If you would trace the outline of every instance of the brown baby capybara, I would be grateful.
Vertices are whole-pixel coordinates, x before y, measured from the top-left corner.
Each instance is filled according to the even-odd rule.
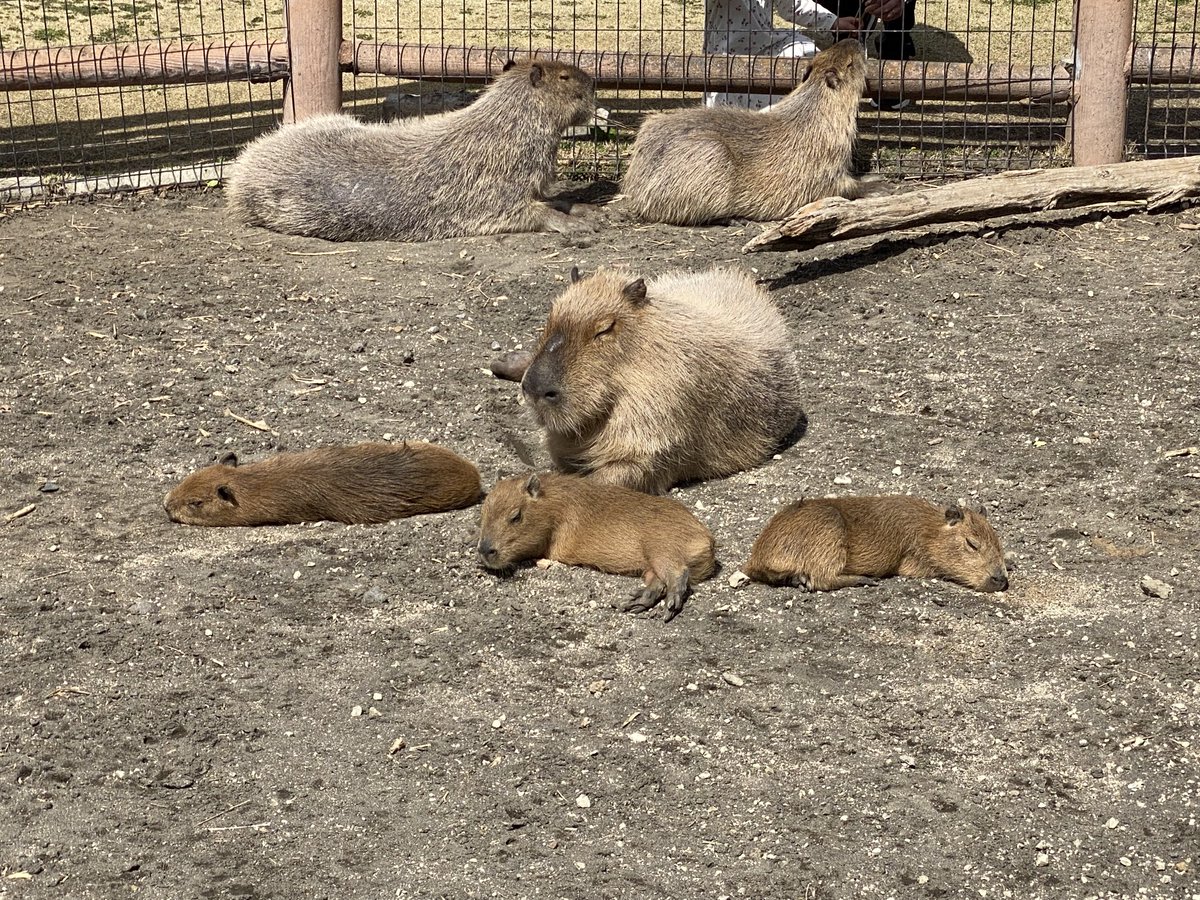
[[[788,585],[815,592],[875,584],[875,579],[893,576],[946,579],[981,592],[1005,591],[1009,584],[1001,542],[982,509],[978,512],[958,506],[941,507],[910,496],[803,499],[782,509],[772,518],[754,544],[744,573],[753,580],[773,585]]]
[[[641,613],[665,600],[665,622],[679,614],[692,584],[709,578],[716,569],[713,534],[679,502],[561,474],[539,474],[502,480],[489,492],[481,511],[481,529],[478,551],[482,564],[491,571],[508,572],[522,561],[546,557],[570,565],[588,566],[608,573],[641,576],[646,584],[621,609]]]
[[[521,381],[524,396],[545,431],[547,446],[556,468],[649,493],[661,493],[682,481],[724,476],[759,464],[802,427],[797,360],[787,325],[763,290],[737,270],[715,269],[700,273],[671,272],[651,280],[604,268],[586,279],[571,271],[572,284],[554,302],[534,356]]]
[[[766,113],[728,107],[696,108],[659,113],[648,117],[636,135],[631,162],[621,182],[627,209],[641,220],[681,225],[697,225],[738,218],[760,221],[782,219],[809,203],[826,196],[858,197],[861,185],[851,174],[858,110],[866,83],[864,50],[856,40],[846,39],[817,55],[808,66],[801,85]]]
[[[565,128],[586,123],[594,113],[594,89],[591,77],[573,65],[535,59],[512,64],[470,106],[453,112],[384,124],[364,124],[347,115],[319,116],[268,134],[248,145],[231,167],[227,189],[231,207],[239,220],[280,232],[343,241],[387,240],[424,241],[447,237],[529,231],[573,231],[593,228],[586,220],[566,214],[545,201],[554,183],[559,141]]]
[[[247,465],[239,465],[235,453],[227,453],[220,462],[189,475],[166,496],[164,505],[171,521],[197,526],[251,526],[292,524],[330,520],[353,524],[381,523],[396,518],[470,507],[482,498],[480,476],[474,465],[446,448],[432,444],[406,441],[400,444],[368,443],[293,453],[281,453]]]

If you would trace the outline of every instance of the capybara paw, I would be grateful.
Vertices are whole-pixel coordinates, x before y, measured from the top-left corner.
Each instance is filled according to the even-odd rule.
[[[814,592],[815,588],[813,587],[809,576],[804,573],[798,573],[791,576],[788,583],[793,587],[805,592]]]
[[[655,583],[638,590],[621,606],[621,611],[635,614],[646,612],[659,604],[667,593],[665,585],[661,583]]]
[[[594,222],[580,216],[572,215],[549,208],[545,226],[550,230],[558,233],[565,234],[593,233],[599,230],[599,226]]]
[[[689,589],[689,575],[686,570],[676,578],[666,595],[666,609],[663,622],[669,622],[682,611]]]

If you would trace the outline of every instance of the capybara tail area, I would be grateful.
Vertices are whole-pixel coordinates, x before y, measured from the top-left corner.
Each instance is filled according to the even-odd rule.
[[[741,571],[753,581],[773,586],[793,586],[798,574],[793,570],[778,569],[771,566],[756,563],[753,558],[743,566]]]
[[[711,536],[702,541],[697,541],[692,547],[687,566],[691,582],[697,583],[711,578],[717,572],[717,564],[715,556],[715,542]]]

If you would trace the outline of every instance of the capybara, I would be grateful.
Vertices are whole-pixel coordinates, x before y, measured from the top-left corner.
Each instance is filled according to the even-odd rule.
[[[801,500],[782,509],[771,519],[752,547],[750,560],[743,570],[751,579],[773,585],[788,585],[815,592],[875,584],[875,579],[893,576],[946,579],[982,592],[1005,591],[1009,585],[1001,541],[981,508],[979,512],[957,506],[943,508],[911,496],[883,496]]]
[[[801,84],[767,113],[726,107],[684,109],[649,116],[639,130],[622,184],[627,209],[642,220],[682,225],[696,225],[737,218],[761,221],[782,219],[809,203],[826,196],[857,197],[862,190],[851,170],[859,104],[865,88],[865,59],[861,44],[849,38],[818,54],[810,63]]]
[[[507,572],[526,559],[547,558],[567,564],[587,566],[609,573],[641,576],[646,585],[621,607],[628,612],[644,612],[665,600],[665,622],[679,614],[692,584],[709,578],[716,569],[713,534],[678,501],[561,474],[536,474],[502,480],[488,494],[481,511],[481,529],[478,550],[482,564],[492,571]]]
[[[465,235],[548,230],[567,232],[594,227],[545,202],[554,181],[559,140],[565,128],[586,123],[595,109],[592,77],[572,65],[535,59],[512,64],[467,109],[388,124],[364,124],[347,115],[319,116],[268,134],[247,146],[231,168],[228,184],[230,203],[239,220],[280,232],[343,241],[383,240],[421,241]]]
[[[798,366],[786,324],[763,290],[742,272],[719,268],[700,273],[667,273],[647,283],[640,277],[606,268],[583,280],[574,269],[569,287],[553,304],[535,354],[522,380],[523,393],[545,431],[548,450],[557,469],[650,493],[660,493],[682,481],[723,476],[757,465],[798,431],[804,419],[799,400]]]
[[[227,453],[220,462],[189,475],[166,496],[164,505],[171,521],[198,526],[248,526],[292,524],[328,520],[354,524],[380,523],[391,519],[473,506],[482,496],[480,477],[475,465],[442,446],[405,440],[402,444],[366,443],[294,453],[281,453],[250,464],[240,466],[235,453]]]

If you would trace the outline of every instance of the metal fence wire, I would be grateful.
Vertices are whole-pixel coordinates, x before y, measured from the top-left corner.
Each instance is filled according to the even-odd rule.
[[[0,205],[82,194],[220,182],[225,165],[249,139],[278,125],[283,107],[283,83],[262,69],[185,85],[165,76],[105,85],[58,82],[50,89],[28,74],[57,53],[113,60],[124,50],[165,41],[191,41],[217,48],[256,42],[286,46],[283,0],[120,0],[0,0]],[[829,11],[810,0],[344,0],[343,38],[353,42],[527,52],[560,50],[682,59],[727,50],[766,57],[807,52],[829,43]],[[1039,100],[969,101],[930,93],[898,110],[882,100],[860,115],[859,166],[894,177],[937,178],[1069,163],[1068,103]],[[1066,0],[915,0],[911,37],[916,60],[1040,71],[1069,96],[1074,42],[1072,4]],[[607,115],[564,141],[562,175],[579,180],[618,177],[638,125],[648,112],[696,104],[726,85],[698,83],[669,88],[645,82],[602,89],[598,103]],[[1200,77],[1164,84],[1134,64],[1126,147],[1131,158],[1200,153]],[[464,105],[480,90],[478,80],[451,73],[412,79],[348,71],[343,78],[344,108],[365,120],[427,114]],[[1196,73],[1198,0],[1136,0],[1134,49],[1179,54]],[[857,0],[819,0],[844,14]],[[868,53],[879,54],[872,34]]]

